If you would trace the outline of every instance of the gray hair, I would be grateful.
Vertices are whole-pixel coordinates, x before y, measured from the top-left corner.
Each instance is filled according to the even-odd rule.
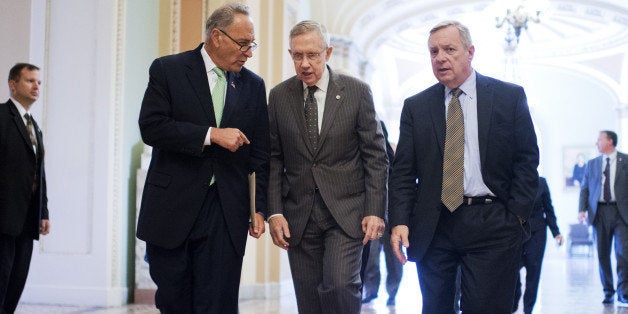
[[[232,24],[234,19],[234,14],[243,14],[250,17],[249,8],[247,5],[240,3],[228,3],[216,9],[206,21],[205,30],[206,36],[209,37],[212,29],[216,28],[222,30]]]
[[[470,33],[468,28],[459,22],[454,20],[447,20],[439,23],[433,27],[430,31],[430,37],[434,33],[444,28],[451,26],[455,27],[459,32],[464,48],[468,48],[473,45],[472,42]]]
[[[293,27],[290,32],[289,37],[291,39],[299,35],[313,31],[317,32],[322,40],[322,43],[325,49],[330,46],[330,40],[327,31],[326,27],[322,24],[315,21],[310,20],[306,20],[300,22]]]

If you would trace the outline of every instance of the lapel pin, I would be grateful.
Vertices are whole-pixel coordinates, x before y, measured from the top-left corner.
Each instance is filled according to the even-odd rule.
[[[341,98],[340,95],[336,95],[336,99],[339,100]]]
[[[236,87],[234,82],[230,82],[232,83],[230,84],[232,88],[236,89],[234,88]]]

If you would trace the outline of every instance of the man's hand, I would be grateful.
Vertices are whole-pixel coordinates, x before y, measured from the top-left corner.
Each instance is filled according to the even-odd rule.
[[[384,231],[385,225],[383,219],[379,217],[370,215],[372,216],[367,216],[363,218],[361,225],[362,225],[362,229],[365,234],[363,241],[364,246],[369,240],[373,240],[382,237]]]
[[[42,235],[47,235],[50,231],[50,224],[48,219],[42,219],[39,233]]]
[[[555,238],[555,240],[557,244],[557,245],[561,246],[562,245],[564,241],[564,237],[560,234],[558,234]]]
[[[407,263],[407,258],[404,253],[401,252],[401,245],[406,248],[410,246],[408,238],[409,234],[409,228],[404,225],[398,225],[393,227],[391,235],[391,244],[393,252],[399,261],[403,264]]]
[[[274,244],[279,247],[283,249],[288,250],[289,245],[285,238],[290,238],[290,233],[287,221],[283,215],[278,215],[272,217],[269,221],[269,227],[271,236]]]
[[[210,135],[210,141],[218,145],[227,149],[232,152],[236,152],[239,148],[245,144],[250,144],[250,142],[246,136],[239,129],[233,128],[212,128]]]
[[[578,213],[578,219],[581,224],[585,224],[587,220],[587,213],[584,211]]]
[[[253,228],[252,224],[250,224],[249,229],[249,234],[253,237],[257,239],[265,232],[265,226],[264,217],[260,213],[256,213],[254,218],[255,220],[255,228]]]

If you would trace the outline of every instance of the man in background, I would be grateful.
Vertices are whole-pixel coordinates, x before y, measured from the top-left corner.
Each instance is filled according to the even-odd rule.
[[[423,313],[453,313],[456,275],[459,265],[461,274],[461,309],[463,313],[511,313],[523,235],[538,185],[537,169],[539,157],[535,133],[523,88],[479,74],[471,66],[475,50],[468,28],[456,21],[443,21],[431,29],[428,44],[433,72],[439,83],[406,100],[401,114],[400,133],[390,185],[391,195],[390,210],[391,244],[399,260],[405,263],[407,258],[399,249],[404,246],[410,259],[416,261],[423,302]]]
[[[625,154],[616,150],[618,138],[616,132],[606,130],[600,132],[596,144],[597,148],[601,155],[587,162],[583,181],[581,187],[579,203],[579,220],[583,223],[587,221],[592,224],[596,234],[600,277],[604,294],[603,304],[613,304],[615,291],[617,293],[618,306],[628,307],[628,254],[628,194],[628,166]],[[617,266],[617,289],[614,288],[610,254],[614,237]]]
[[[290,33],[290,54],[295,66],[296,75],[272,89],[269,98],[271,146],[271,167],[269,193],[269,227],[274,244],[287,250],[296,294],[299,313],[331,313],[358,314],[361,307],[360,275],[361,253],[364,244],[383,235],[387,192],[387,162],[384,137],[375,112],[369,85],[354,78],[334,72],[327,64],[332,52],[327,33],[323,25],[313,21],[303,21],[294,26]]]
[[[46,178],[44,168],[44,149],[42,133],[30,112],[31,107],[38,98],[41,84],[38,66],[26,63],[18,63],[10,70],[8,81],[11,96],[7,102],[0,105],[0,306],[0,313],[14,313],[27,280],[33,247],[33,240],[39,239],[39,234],[46,235],[50,230],[49,215],[47,204]]]
[[[259,117],[267,117],[266,94],[263,80],[243,66],[256,47],[253,24],[246,5],[229,3],[215,10],[207,20],[205,41],[194,50],[156,59],[150,67],[150,78],[140,111],[139,124],[142,137],[145,143],[153,147],[152,157],[145,184],[137,229],[137,237],[146,242],[150,274],[157,286],[156,305],[163,313],[237,313],[240,277],[248,230],[251,236],[258,238],[265,232],[264,220],[269,163],[268,119]],[[251,171],[256,173],[256,215],[250,217],[248,175]],[[249,217],[255,221],[255,227],[249,227]]]

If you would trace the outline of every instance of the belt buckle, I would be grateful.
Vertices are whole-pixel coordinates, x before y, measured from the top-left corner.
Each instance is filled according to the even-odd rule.
[[[490,204],[494,201],[490,198],[485,198],[484,203],[486,204]]]
[[[471,204],[472,206],[473,200],[473,198],[471,197],[467,197],[466,199],[466,203],[465,201],[466,205],[470,206]]]

